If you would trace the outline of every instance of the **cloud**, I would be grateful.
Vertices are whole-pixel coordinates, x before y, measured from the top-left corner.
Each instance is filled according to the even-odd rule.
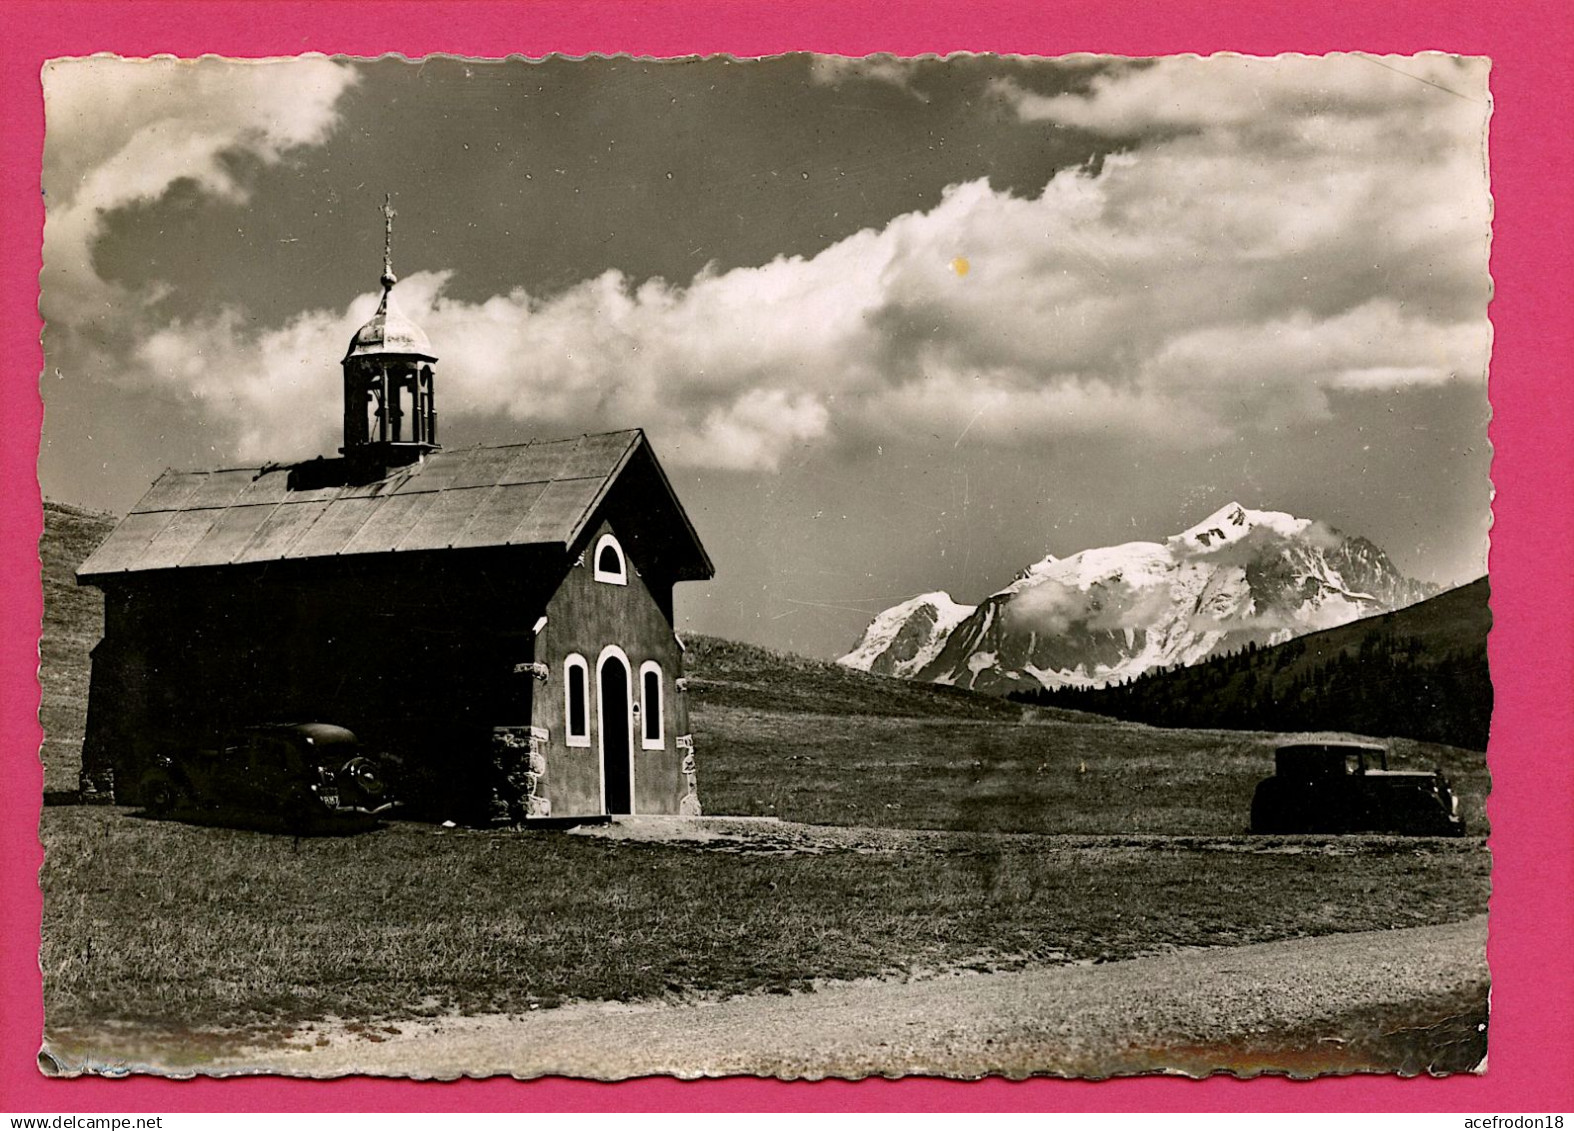
[[[1069,435],[1192,449],[1335,415],[1353,400],[1484,378],[1488,351],[1486,245],[1490,208],[1483,163],[1484,65],[1438,57],[1377,62],[1349,55],[1325,60],[1174,59],[1099,75],[1083,94],[1044,97],[1001,84],[1026,130],[1068,125],[1120,135],[1126,147],[1095,167],[1061,170],[1035,195],[1017,196],[979,180],[952,186],[931,210],[906,213],[808,256],[638,285],[614,269],[547,296],[519,290],[467,302],[446,293],[459,264],[402,281],[396,297],[435,343],[443,419],[510,419],[539,434],[638,425],[648,428],[669,460],[693,466],[771,471],[803,447],[876,443],[916,433],[965,444],[1030,445]],[[230,430],[236,456],[274,459],[331,449],[338,426],[338,358],[376,298],[366,293],[339,311],[305,311],[283,327],[253,331],[243,311],[226,311],[143,334],[119,380],[189,393]],[[176,126],[129,120],[107,141],[89,130],[88,156],[72,158],[80,187],[63,208],[90,232],[96,213],[185,175],[216,196],[244,191],[224,174],[224,147],[242,144],[267,161],[326,136],[344,80],[321,61],[300,76],[309,93],[273,106],[270,84],[247,82],[210,129],[208,112],[177,98]],[[157,139],[171,143],[157,171],[119,187],[113,174]],[[862,60],[856,73],[888,82],[900,71]],[[832,81],[854,61],[817,62],[820,81]],[[301,426],[303,396],[322,406],[315,429]]]
[[[1150,628],[1172,609],[1174,600],[1169,583],[1138,587],[1122,580],[1102,580],[1085,590],[1053,579],[1046,579],[1016,593],[1003,609],[1012,632],[1032,631],[1044,636],[1061,636],[1073,630],[1117,632]]]
[[[244,201],[248,193],[229,159],[240,153],[266,164],[277,163],[298,148],[322,143],[335,125],[338,97],[357,80],[353,69],[316,55],[277,61],[243,62],[216,58],[127,60],[102,55],[50,61],[42,71],[47,126],[43,177],[47,206],[44,238],[43,307],[45,317],[59,327],[78,326],[94,319],[124,317],[158,292],[133,295],[98,278],[92,263],[93,246],[107,213],[139,202],[154,201],[178,181],[189,181],[206,195]]]
[[[1089,615],[1088,596],[1086,592],[1052,579],[1047,579],[1020,592],[1003,608],[1008,627],[1012,632],[1033,631],[1046,636],[1063,636],[1074,627],[1085,623]]]
[[[1046,96],[1029,91],[1011,79],[996,79],[989,88],[1025,121],[1046,121],[1121,138],[1163,131],[1304,129],[1322,122],[1392,119],[1407,109],[1422,109],[1435,128],[1481,129],[1482,119],[1472,104],[1485,105],[1485,59],[1431,53],[1407,57],[1336,54],[1324,56],[1284,55],[1268,58],[1229,54],[1176,56],[1133,64],[1095,76],[1085,92]],[[1451,115],[1438,109],[1449,94],[1460,102]]]
[[[834,87],[853,81],[875,82],[893,86],[922,102],[930,102],[929,97],[913,87],[912,78],[918,65],[916,61],[887,54],[877,54],[858,58],[830,55],[815,55],[810,58],[809,77],[813,84]]]
[[[1384,392],[1446,384],[1461,374],[1477,377],[1485,372],[1491,333],[1485,319],[1444,324],[1408,315],[1395,299],[1378,298],[1334,316],[1320,318],[1301,310],[1254,324],[1226,323],[1175,334],[1142,363],[1139,380],[1144,386],[1182,394],[1193,406],[1214,405],[1219,411],[1246,406],[1257,421],[1287,423],[1303,417],[1330,418],[1329,395],[1338,392]]]
[[[394,305],[424,326],[439,356],[438,407],[445,422],[457,416],[514,418],[549,432],[638,425],[648,429],[677,463],[736,470],[774,470],[795,446],[824,437],[831,417],[825,403],[811,392],[742,383],[735,374],[682,363],[707,360],[691,338],[704,337],[693,320],[705,318],[718,299],[699,303],[684,319],[673,307],[682,301],[658,282],[633,291],[618,273],[608,273],[543,303],[520,291],[472,304],[443,296],[451,274],[422,272],[397,286]],[[150,333],[136,349],[131,379],[189,395],[207,415],[231,423],[234,456],[247,460],[302,458],[334,448],[340,425],[340,360],[352,335],[374,310],[379,296],[367,292],[343,311],[304,312],[279,329],[251,333],[242,312],[232,309],[203,320],[169,325]],[[715,355],[749,363],[746,337],[708,344]],[[777,355],[780,344],[755,345]]]

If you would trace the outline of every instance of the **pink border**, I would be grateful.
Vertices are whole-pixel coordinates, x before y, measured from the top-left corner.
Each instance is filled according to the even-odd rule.
[[[1574,181],[1574,16],[1564,0],[1527,0],[1505,7],[1464,0],[1333,0],[1291,6],[1238,0],[998,0],[959,7],[948,0],[811,0],[750,6],[725,0],[431,4],[349,3],[6,3],[0,154],[4,357],[11,358],[0,408],[0,474],[9,490],[0,497],[0,861],[0,941],[0,1107],[13,1111],[698,1110],[1255,1110],[1570,1111],[1574,1105],[1574,759],[1570,500],[1574,498],[1570,210]],[[33,1067],[41,1016],[36,958],[39,785],[34,641],[41,611],[34,544],[42,519],[33,475],[42,410],[33,376],[41,371],[36,298],[42,216],[38,173],[44,124],[37,75],[45,58],[94,52],[263,55],[315,50],[361,54],[606,52],[762,54],[803,49],[844,53],[984,50],[1047,54],[1086,50],[1141,55],[1229,48],[1249,53],[1446,50],[1493,57],[1492,185],[1496,203],[1493,389],[1497,500],[1491,564],[1496,622],[1490,650],[1499,697],[1492,746],[1495,874],[1490,951],[1495,980],[1491,1070],[1485,1077],[1439,1080],[1333,1079],[1314,1082],[1148,1079],[1099,1084],[1058,1081],[952,1083],[931,1081],[795,1084],[737,1079],[687,1084],[658,1078],[612,1086],[573,1081],[351,1082],[46,1080]]]

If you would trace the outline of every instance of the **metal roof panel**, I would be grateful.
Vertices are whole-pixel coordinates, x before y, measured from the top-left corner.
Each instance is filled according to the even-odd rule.
[[[274,561],[287,556],[290,548],[328,508],[330,502],[318,499],[304,502],[291,502],[273,508],[249,542],[234,555],[233,562],[238,563]]]
[[[425,550],[449,548],[457,543],[494,487],[475,487],[434,492],[430,494],[431,503],[420,516],[416,524],[399,543],[399,550]]]
[[[217,508],[171,512],[169,523],[154,536],[143,551],[136,567],[140,569],[176,568],[208,532],[223,512]]]
[[[406,467],[393,470],[385,478],[362,484],[350,484],[341,488],[337,497],[342,498],[379,498],[389,496],[397,492],[419,469]]]
[[[501,480],[501,473],[506,467],[515,448],[480,448],[443,454],[446,462],[450,458],[461,464],[447,485],[448,489],[497,485]],[[416,489],[416,485],[412,484],[411,489]]]
[[[339,555],[380,504],[375,499],[353,499],[339,498],[327,504],[319,518],[297,538],[282,556],[287,559]]]
[[[414,473],[406,477],[395,486],[395,492],[402,494],[439,491],[449,488],[468,466],[468,448],[453,452],[439,451],[429,454]]]
[[[105,541],[91,554],[78,570],[78,576],[88,576],[140,568],[139,563],[148,545],[169,523],[176,511],[155,511],[146,513],[133,512],[120,522]]]
[[[343,552],[347,554],[385,552],[397,549],[399,544],[417,523],[422,514],[436,497],[436,493],[393,495],[376,500],[376,506],[370,517],[347,543]]]
[[[229,505],[250,485],[257,474],[257,469],[231,469],[197,474],[195,488],[191,495],[182,502],[179,509],[187,511],[209,508],[221,508]]]
[[[215,520],[179,563],[182,568],[229,564],[248,543],[266,521],[276,505],[263,504],[252,506],[237,506],[209,513],[215,516]]]
[[[603,479],[583,479],[559,480],[546,485],[541,497],[517,525],[508,540],[512,545],[538,542],[559,542],[566,545],[572,538],[579,521],[598,493]]]
[[[485,493],[471,520],[453,544],[456,547],[476,547],[508,544],[513,532],[546,490],[546,484],[535,483],[494,487]]]
[[[303,495],[310,496],[318,492],[292,492],[289,487],[290,467],[266,467],[252,474],[248,483],[241,490],[230,505],[241,506],[282,503]]]
[[[145,494],[131,509],[130,514],[182,509],[184,504],[196,491],[201,475],[185,472],[165,470]]]

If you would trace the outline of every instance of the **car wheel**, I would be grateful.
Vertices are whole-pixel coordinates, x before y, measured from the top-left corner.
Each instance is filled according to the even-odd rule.
[[[156,773],[143,780],[140,792],[143,807],[150,813],[156,815],[164,815],[172,811],[180,801],[182,794],[176,783],[165,774]]]
[[[1252,801],[1250,831],[1255,834],[1280,834],[1286,831],[1286,822],[1283,810],[1284,806],[1276,783],[1272,778],[1259,784]]]
[[[363,756],[357,756],[345,764],[341,772],[342,780],[351,784],[360,792],[368,798],[378,798],[384,791],[386,786],[378,767],[372,760]]]

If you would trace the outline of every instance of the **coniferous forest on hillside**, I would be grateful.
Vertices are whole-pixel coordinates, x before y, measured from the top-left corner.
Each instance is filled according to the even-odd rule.
[[[1380,737],[1403,737],[1473,749],[1486,749],[1493,699],[1485,644],[1490,621],[1486,578],[1405,609],[1267,647],[1253,646],[1188,667],[1157,670],[1125,682],[1098,688],[1061,688],[1012,694],[1018,701],[1096,713],[1158,726],[1289,731],[1340,730]]]

